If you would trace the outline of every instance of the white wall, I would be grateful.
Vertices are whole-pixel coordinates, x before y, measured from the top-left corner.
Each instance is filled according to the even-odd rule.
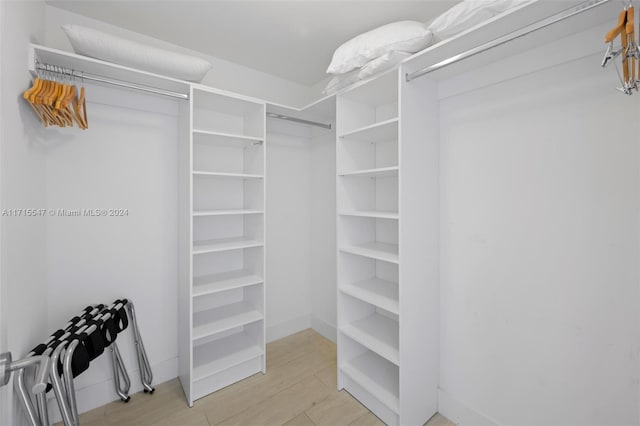
[[[300,84],[215,57],[206,55],[137,33],[114,26],[61,9],[46,5],[46,46],[71,51],[71,46],[60,26],[66,24],[76,24],[90,27],[95,29],[157,47],[201,57],[211,62],[213,67],[205,77],[202,83],[206,85],[282,104],[300,107],[308,104],[318,98],[317,93],[310,87]]]
[[[311,201],[311,269],[312,324],[313,328],[331,340],[336,341],[337,320],[336,303],[337,299],[336,270],[336,142],[335,131],[316,131],[310,145],[311,153],[310,163],[311,183],[310,187]]]
[[[26,69],[27,43],[32,42],[42,42],[44,37],[44,1],[21,2],[3,1],[0,17],[0,58],[0,83],[2,122],[0,129],[0,161],[2,201],[2,209],[39,208],[44,206],[46,195],[44,133],[42,126],[27,103],[22,100],[21,95],[30,85],[30,76]],[[2,264],[1,291],[2,297],[1,340],[0,347],[11,351],[15,358],[21,357],[41,339],[45,331],[47,313],[46,292],[46,218],[2,217],[2,238],[1,242]],[[14,413],[12,386],[6,386],[0,393],[2,411],[0,421],[17,425],[21,411]]]
[[[310,205],[310,173],[309,169],[310,157],[309,141],[310,135],[308,128],[278,120],[268,119],[267,124],[267,227],[266,231],[267,245],[267,263],[266,267],[267,279],[266,305],[267,341],[272,341],[311,326],[311,297],[310,284],[311,280],[310,257],[311,226]]]
[[[2,278],[2,264],[0,261],[0,352],[4,352],[8,351],[7,334],[7,327],[8,319],[6,315],[6,311],[7,307],[3,301],[3,295],[6,290],[3,286],[4,281]],[[0,389],[0,424],[8,424],[10,420],[9,414],[10,410],[9,405],[10,393],[9,389],[5,387],[4,389]],[[3,23],[4,9],[4,3],[0,1],[0,23]],[[3,112],[2,102],[0,102],[0,130],[3,126],[3,121],[2,110]],[[0,55],[3,50],[3,35],[0,29]],[[2,186],[2,165],[0,160],[0,189]],[[2,87],[2,68],[0,65],[0,87]],[[2,223],[0,220],[0,241],[2,241]],[[2,258],[2,244],[0,243],[0,259]],[[2,200],[0,196],[0,210],[2,207]]]
[[[333,75],[331,75],[327,74],[327,77],[311,86],[310,89],[311,94],[311,98],[315,100],[320,99],[326,96],[323,92],[325,88],[331,79],[332,79]]]
[[[440,411],[463,424],[558,425],[638,424],[639,334],[638,314],[639,196],[638,116],[640,97],[627,97],[614,90],[616,79],[614,69],[600,70],[600,53],[447,99],[441,102],[441,340]]]
[[[318,131],[307,126],[269,119],[267,123],[267,286],[267,340],[271,341],[310,327],[332,340],[336,339],[335,230],[335,132]]]
[[[89,129],[84,131],[74,128],[48,130],[46,167],[47,207],[51,209],[127,209],[127,217],[65,217],[55,216],[47,218],[47,244],[49,324],[58,327],[88,304],[109,303],[117,298],[126,297],[134,302],[141,332],[157,384],[177,376],[177,148],[178,138],[177,103],[161,98],[95,86],[87,86],[87,105]],[[118,398],[113,389],[111,363],[106,355],[93,362],[91,368],[75,380],[80,412]],[[131,336],[128,332],[117,340],[132,381],[132,392],[142,390]]]

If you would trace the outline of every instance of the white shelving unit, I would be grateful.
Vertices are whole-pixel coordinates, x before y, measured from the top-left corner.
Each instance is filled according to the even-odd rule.
[[[425,157],[437,158],[437,138],[428,138],[434,131],[404,112],[406,100],[413,101],[411,96],[400,96],[403,88],[398,71],[392,71],[337,96],[337,137],[338,353],[338,388],[347,390],[387,424],[423,424],[436,412],[437,406],[437,262],[437,234],[437,222],[431,222],[430,218],[437,215],[437,161],[434,167],[424,167],[431,164]]]
[[[181,204],[180,221],[180,247],[179,344],[180,351],[179,374],[190,407],[201,397],[258,372],[265,372],[265,168],[265,104],[254,100],[192,85],[189,103],[181,113],[183,132],[189,138],[180,145]]]

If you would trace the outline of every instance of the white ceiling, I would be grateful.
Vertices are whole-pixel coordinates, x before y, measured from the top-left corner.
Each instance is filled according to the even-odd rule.
[[[399,20],[428,21],[460,0],[384,1],[343,1],[329,0],[321,1],[299,0],[295,1],[191,0],[184,1],[172,0],[84,0],[47,0],[48,4],[185,47],[307,85],[312,85],[325,78],[325,71],[335,47],[358,34],[383,24]]]

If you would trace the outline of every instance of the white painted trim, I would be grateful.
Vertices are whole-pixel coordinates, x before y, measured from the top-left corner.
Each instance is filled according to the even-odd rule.
[[[337,330],[336,326],[330,324],[320,319],[315,316],[311,316],[311,328],[326,338],[337,344]]]
[[[119,399],[115,391],[113,379],[110,379],[81,388],[76,388],[76,395],[78,407],[78,411],[80,414]],[[178,358],[176,357],[152,366],[153,378],[153,386],[160,384],[178,377]],[[136,368],[127,371],[131,380],[130,396],[143,390],[140,380],[139,370]],[[56,423],[62,421],[57,404],[51,393],[48,402],[48,410],[51,423]],[[129,404],[135,404],[137,399],[147,398],[145,397],[153,398],[153,395],[143,394],[132,396]],[[102,356],[110,356],[106,351]]]
[[[498,426],[501,424],[496,421],[470,408],[470,407],[454,398],[444,390],[440,389],[438,391],[438,412],[459,426]]]
[[[8,322],[6,304],[6,289],[3,287],[6,282],[3,276],[3,270],[2,266],[5,262],[0,261],[0,352],[4,352],[9,350],[7,340],[7,326]],[[0,390],[0,425],[12,424],[13,406],[13,384],[11,379],[9,384]],[[2,43],[3,39],[2,35],[3,21],[5,3],[0,1],[0,52],[4,51]],[[3,257],[2,243],[3,234],[1,229],[2,221],[0,221],[0,259]],[[2,102],[0,102],[0,129],[4,129],[3,125]],[[0,67],[0,87],[2,87],[2,67]],[[2,187],[2,182],[1,178],[2,174],[0,168],[0,190]],[[2,197],[0,197],[0,210],[2,206]],[[0,140],[2,140],[2,134],[0,134]]]
[[[266,331],[266,339],[267,343],[280,339],[311,327],[311,320],[310,315],[305,315],[275,325],[267,326]]]

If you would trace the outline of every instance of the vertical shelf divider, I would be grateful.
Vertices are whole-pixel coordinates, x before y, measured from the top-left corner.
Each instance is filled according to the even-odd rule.
[[[266,279],[265,262],[266,148],[265,143],[266,107],[264,103],[201,86],[192,86],[189,103],[181,110],[181,129],[186,136],[179,148],[180,199],[179,220],[180,227],[179,246],[179,375],[189,406],[198,399],[258,372],[266,373],[265,322]]]
[[[377,78],[338,95],[336,120],[337,216],[338,354],[338,389],[345,389],[388,425],[423,424],[437,411],[438,325],[438,106],[435,87],[425,79],[419,84],[406,85],[399,71],[384,74]]]

